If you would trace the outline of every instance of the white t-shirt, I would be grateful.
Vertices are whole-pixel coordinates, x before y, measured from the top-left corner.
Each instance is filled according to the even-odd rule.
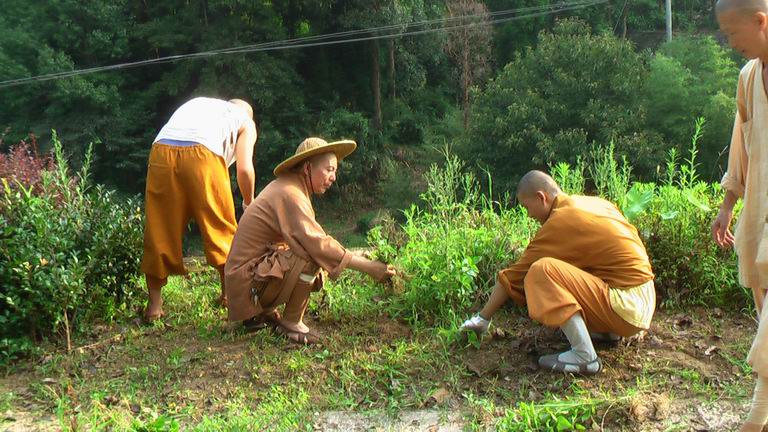
[[[246,121],[251,121],[250,117],[244,109],[230,102],[218,99],[202,97],[197,97],[185,103],[177,109],[156,137],[154,142],[164,139],[195,142],[203,145],[217,155],[223,157],[228,167],[236,160],[235,147],[238,131]]]

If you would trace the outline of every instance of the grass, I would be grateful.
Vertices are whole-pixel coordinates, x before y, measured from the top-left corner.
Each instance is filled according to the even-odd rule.
[[[173,277],[164,292],[168,319],[149,327],[137,327],[127,322],[104,328],[100,334],[75,341],[77,348],[70,355],[53,350],[30,368],[12,371],[0,384],[0,407],[4,413],[30,409],[35,416],[52,416],[59,429],[159,431],[311,430],[320,417],[314,414],[329,411],[353,411],[394,418],[401,413],[433,406],[448,413],[462,412],[466,430],[577,430],[607,423],[611,430],[634,430],[627,408],[636,395],[666,394],[673,398],[715,402],[724,398],[748,401],[751,383],[741,360],[748,346],[748,335],[721,347],[720,354],[705,361],[681,356],[675,345],[674,317],[658,317],[654,334],[665,340],[665,349],[640,345],[599,352],[610,369],[594,379],[543,373],[528,366],[536,359],[527,352],[549,352],[564,348],[562,341],[532,323],[519,311],[503,311],[493,323],[512,335],[483,340],[478,348],[456,346],[433,329],[410,327],[387,316],[378,302],[386,302],[386,291],[370,292],[358,277],[348,275],[329,287],[324,299],[317,295],[309,312],[313,325],[328,338],[322,347],[296,347],[266,330],[250,335],[223,320],[224,312],[213,305],[219,287],[216,272],[203,272],[187,278]],[[702,310],[695,320],[702,333],[715,330]],[[748,319],[735,316],[718,325],[721,333],[731,327],[731,322],[748,323]],[[339,299],[356,285],[358,292],[339,305]],[[448,397],[437,403],[429,399],[441,389]],[[640,360],[643,368],[637,373],[627,365]],[[680,343],[686,350],[694,346],[693,341]],[[730,373],[733,365],[739,366],[737,375]]]
[[[216,272],[203,272],[185,278],[173,277],[165,291],[167,319],[146,328],[122,322],[76,338],[74,351],[68,355],[51,346],[30,366],[16,365],[0,383],[0,412],[27,412],[35,418],[53,417],[52,430],[215,431],[258,430],[311,430],[321,417],[315,414],[330,411],[367,413],[371,419],[396,417],[402,413],[432,406],[446,413],[461,413],[465,430],[590,430],[605,424],[606,430],[638,430],[628,407],[646,395],[661,394],[684,405],[717,406],[723,399],[747,403],[753,386],[748,365],[743,361],[749,348],[752,320],[736,312],[714,319],[708,309],[687,312],[694,324],[682,331],[676,325],[678,315],[658,312],[651,334],[661,339],[661,345],[645,340],[630,346],[598,351],[608,368],[603,374],[592,379],[545,373],[531,367],[538,354],[564,349],[566,344],[550,331],[530,322],[522,310],[504,310],[494,319],[494,327],[502,329],[507,336],[495,336],[463,348],[452,343],[452,330],[408,325],[387,315],[388,290],[350,272],[313,297],[307,319],[328,338],[322,347],[296,347],[267,330],[248,335],[224,320],[224,312],[214,306],[219,289]],[[720,347],[715,355],[705,356],[701,349],[712,342]],[[431,404],[430,399],[439,390],[447,391],[447,399]]]

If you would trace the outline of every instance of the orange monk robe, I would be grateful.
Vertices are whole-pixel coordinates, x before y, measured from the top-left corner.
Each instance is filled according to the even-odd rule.
[[[524,286],[530,269],[535,263],[565,263],[562,270],[573,273],[568,267],[587,273],[602,283],[580,287],[580,291],[591,290],[603,290],[599,293],[588,293],[593,301],[605,303],[594,310],[613,311],[622,319],[638,329],[648,328],[655,306],[655,293],[652,282],[654,275],[644,246],[635,227],[629,223],[612,203],[596,197],[572,196],[560,193],[555,199],[549,216],[517,262],[508,268],[499,272],[498,281],[506,290],[515,303],[522,306],[528,305],[530,314],[533,304],[540,310],[550,311],[554,315],[533,318],[551,326],[559,326],[585,307],[578,304],[568,292],[548,291],[546,295],[538,295],[536,286]],[[579,280],[579,275],[574,275],[573,281]],[[584,316],[588,324],[591,317]],[[620,333],[629,333],[630,329]]]

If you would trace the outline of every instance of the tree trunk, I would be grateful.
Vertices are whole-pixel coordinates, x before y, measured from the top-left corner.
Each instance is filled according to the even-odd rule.
[[[389,54],[388,63],[389,69],[390,91],[390,98],[395,100],[396,96],[396,92],[395,69],[395,43],[393,39],[389,39]]]
[[[469,119],[469,112],[470,108],[469,99],[469,89],[471,85],[470,66],[468,49],[464,50],[462,65],[462,95],[463,117],[463,123],[464,129],[468,129]]]
[[[208,17],[207,13],[208,5],[208,1],[206,0],[202,0],[202,9],[204,21],[205,28],[207,29],[209,25],[208,24]]]
[[[623,14],[623,27],[622,38],[626,39],[627,37],[627,17],[628,15],[626,6],[625,6]]]
[[[374,127],[377,131],[381,131],[382,127],[381,94],[380,89],[379,51],[378,40],[371,40],[371,82],[373,94],[374,110]]]

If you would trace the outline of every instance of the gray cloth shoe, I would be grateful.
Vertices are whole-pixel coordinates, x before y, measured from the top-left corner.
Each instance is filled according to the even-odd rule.
[[[602,369],[602,364],[599,357],[592,361],[584,363],[576,363],[566,362],[559,360],[559,354],[553,354],[540,357],[538,361],[540,368],[553,371],[577,374],[587,376],[598,374]]]

